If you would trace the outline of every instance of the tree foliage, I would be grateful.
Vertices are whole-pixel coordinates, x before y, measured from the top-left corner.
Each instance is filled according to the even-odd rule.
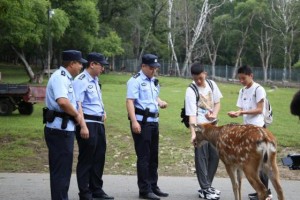
[[[264,67],[267,71],[269,66],[290,69],[300,59],[300,12],[300,0],[225,0],[223,4],[217,0],[172,0],[172,11],[168,10],[170,0],[84,0],[21,0],[17,1],[5,0],[0,0],[0,54],[0,61],[13,61],[20,57],[32,80],[35,75],[30,68],[30,64],[39,65],[41,70],[45,65],[50,41],[52,45],[53,54],[51,66],[60,64],[60,55],[62,50],[69,49],[81,50],[85,55],[92,51],[99,51],[111,60],[121,57],[140,59],[143,53],[154,53],[169,64],[169,71],[171,71],[175,56],[176,60],[177,71],[186,72],[187,66],[196,59],[206,64],[238,66],[244,64]],[[203,4],[212,9],[202,22],[201,29],[197,30]],[[49,9],[54,9],[54,14],[49,18]],[[169,45],[172,39],[172,50]]]

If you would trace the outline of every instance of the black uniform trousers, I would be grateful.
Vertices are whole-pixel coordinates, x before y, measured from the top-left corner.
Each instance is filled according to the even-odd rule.
[[[54,200],[68,200],[68,193],[70,182],[72,170],[73,156],[74,143],[74,139],[75,131],[66,131],[45,127],[44,130],[45,139],[48,149],[49,169],[50,173],[50,177],[51,199]]]
[[[157,169],[158,171],[158,160],[159,138],[159,126],[158,122],[148,122],[144,123],[139,122],[141,126],[141,133],[139,134],[133,133],[131,130],[134,141],[135,149],[137,157],[137,171],[138,181],[139,193],[142,195],[152,192],[152,189],[157,188],[158,174]],[[131,125],[130,123],[130,127],[132,127]]]
[[[81,127],[77,126],[76,131],[76,137],[79,149],[78,162],[76,170],[79,193],[80,200],[89,200],[93,197],[101,196],[104,192],[102,189],[103,183],[102,179],[105,161],[106,143],[105,128],[103,124],[94,122],[87,122],[87,127],[89,131],[89,138],[85,139],[81,138],[80,133],[80,128]]]

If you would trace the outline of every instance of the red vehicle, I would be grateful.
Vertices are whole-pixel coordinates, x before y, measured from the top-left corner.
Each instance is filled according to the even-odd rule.
[[[37,103],[38,102],[44,102],[46,91],[46,87],[44,86],[34,86],[22,84],[0,84],[0,115],[4,116],[12,114],[12,112],[18,109],[19,113],[24,115],[28,115],[32,114],[33,110],[33,104]]]

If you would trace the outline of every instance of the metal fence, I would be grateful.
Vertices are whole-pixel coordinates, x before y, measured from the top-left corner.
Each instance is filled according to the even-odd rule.
[[[127,72],[134,73],[139,71],[140,69],[140,63],[141,62],[136,59],[121,59],[115,61],[115,68],[112,70],[119,72],[124,71],[122,72]],[[215,66],[215,76],[218,77],[222,78],[227,80],[232,79],[232,75],[234,68],[234,66],[229,66],[225,65],[227,66]],[[283,82],[283,78],[284,70],[281,68],[269,68],[267,73],[268,81],[281,82]],[[178,76],[175,71],[174,67],[169,67],[170,63],[164,60],[160,60],[159,63],[160,61],[161,66],[159,70],[159,74],[163,75],[172,76]],[[298,84],[300,84],[300,69],[292,69],[291,75],[291,79],[289,80],[290,75],[288,70],[285,71],[286,75],[286,81],[284,82],[292,82]],[[256,81],[263,81],[264,77],[263,68],[259,67],[253,67],[252,69]],[[204,65],[205,69],[208,73],[210,76],[212,70],[211,65]],[[181,68],[184,64],[178,64]]]

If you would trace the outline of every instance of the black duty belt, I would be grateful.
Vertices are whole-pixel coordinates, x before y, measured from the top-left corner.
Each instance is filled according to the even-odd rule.
[[[74,123],[75,121],[74,117],[71,116],[64,112],[60,112],[54,111],[54,116],[57,117],[61,118],[65,118],[66,116],[70,118],[70,121],[71,119]]]
[[[59,112],[52,110],[50,110],[46,107],[44,107],[43,110],[43,123],[50,122],[48,123],[52,123],[56,117],[62,118],[61,130],[62,129],[66,129],[69,121],[71,120],[72,121],[75,123],[77,121],[72,116],[64,112]]]
[[[88,120],[90,120],[102,122],[104,121],[104,116],[96,116],[92,115],[84,114],[84,118]]]
[[[143,110],[136,107],[135,108],[135,114],[144,115],[142,116],[155,118],[159,117],[159,113],[155,113],[147,111],[150,109]]]

